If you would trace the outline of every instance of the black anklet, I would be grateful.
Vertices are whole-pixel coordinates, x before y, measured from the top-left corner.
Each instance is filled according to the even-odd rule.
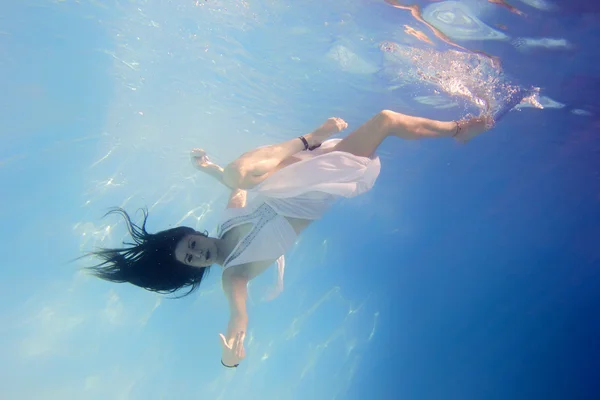
[[[320,147],[321,145],[320,143],[311,147],[309,146],[308,141],[303,137],[305,136],[300,136],[299,139],[303,142],[304,146],[304,151],[308,150],[310,151],[315,150],[315,149]]]
[[[303,142],[304,146],[304,151],[308,150],[309,146],[309,145],[307,141],[304,137],[305,136],[300,136],[299,139]]]
[[[462,128],[461,128],[458,120],[457,120],[453,122],[457,123],[456,124],[456,131],[454,135],[451,137],[456,137],[460,132]]]
[[[227,368],[236,368],[240,365],[239,364],[231,365],[233,366],[227,365],[221,360],[222,365]]]

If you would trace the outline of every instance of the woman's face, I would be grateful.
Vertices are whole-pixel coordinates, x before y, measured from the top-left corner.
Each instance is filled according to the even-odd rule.
[[[216,262],[217,258],[217,248],[215,239],[198,234],[190,234],[183,237],[177,245],[175,251],[175,256],[176,260],[184,264],[196,267],[204,267],[209,266]]]

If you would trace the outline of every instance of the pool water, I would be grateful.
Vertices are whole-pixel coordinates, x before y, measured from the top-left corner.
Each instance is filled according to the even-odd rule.
[[[600,262],[600,109],[597,94],[600,89],[600,8],[591,2],[558,0],[403,2],[399,0],[286,1],[278,0],[108,0],[27,0],[4,5],[0,20],[0,129],[1,230],[0,309],[0,397],[4,399],[442,399],[597,399]],[[226,329],[228,308],[220,286],[221,271],[214,267],[198,293],[176,301],[129,285],[108,284],[80,272],[93,260],[76,258],[98,247],[116,247],[127,238],[125,226],[115,217],[101,218],[110,207],[121,206],[140,219],[139,208],[149,208],[149,232],[183,224],[213,234],[229,192],[190,166],[189,150],[202,146],[222,166],[254,147],[280,142],[311,131],[330,116],[342,117],[353,130],[383,108],[443,121],[499,110],[517,92],[528,96],[489,132],[464,146],[445,140],[403,142],[389,138],[378,151],[383,168],[375,187],[365,195],[342,201],[303,234],[287,257],[285,290],[275,301],[264,300],[277,272],[270,270],[250,285],[247,357],[235,372],[220,367],[219,333]]]

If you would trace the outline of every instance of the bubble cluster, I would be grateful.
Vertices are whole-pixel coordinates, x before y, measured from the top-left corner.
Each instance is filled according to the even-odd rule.
[[[389,41],[385,41],[379,46],[384,55],[384,67],[382,71],[383,76],[393,84],[397,85],[408,84],[420,84],[433,85],[437,91],[448,95],[461,97],[481,110],[491,112],[500,107],[515,93],[521,90],[519,86],[509,81],[500,67],[491,59],[478,54],[452,50],[444,51],[439,51],[432,49],[420,49],[402,45]]]

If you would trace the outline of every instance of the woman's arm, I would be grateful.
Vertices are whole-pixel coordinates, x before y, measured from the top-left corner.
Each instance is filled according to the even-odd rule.
[[[190,157],[193,167],[211,176],[222,184],[233,189],[237,189],[227,184],[224,178],[224,169],[210,160],[203,149],[195,148],[190,152]]]
[[[230,318],[227,329],[226,334],[220,334],[223,349],[221,362],[228,367],[233,367],[238,365],[245,356],[244,340],[248,322],[248,317],[246,309],[247,290],[248,278],[238,273],[226,271],[223,274],[222,283],[223,289],[229,302],[230,314]]]

